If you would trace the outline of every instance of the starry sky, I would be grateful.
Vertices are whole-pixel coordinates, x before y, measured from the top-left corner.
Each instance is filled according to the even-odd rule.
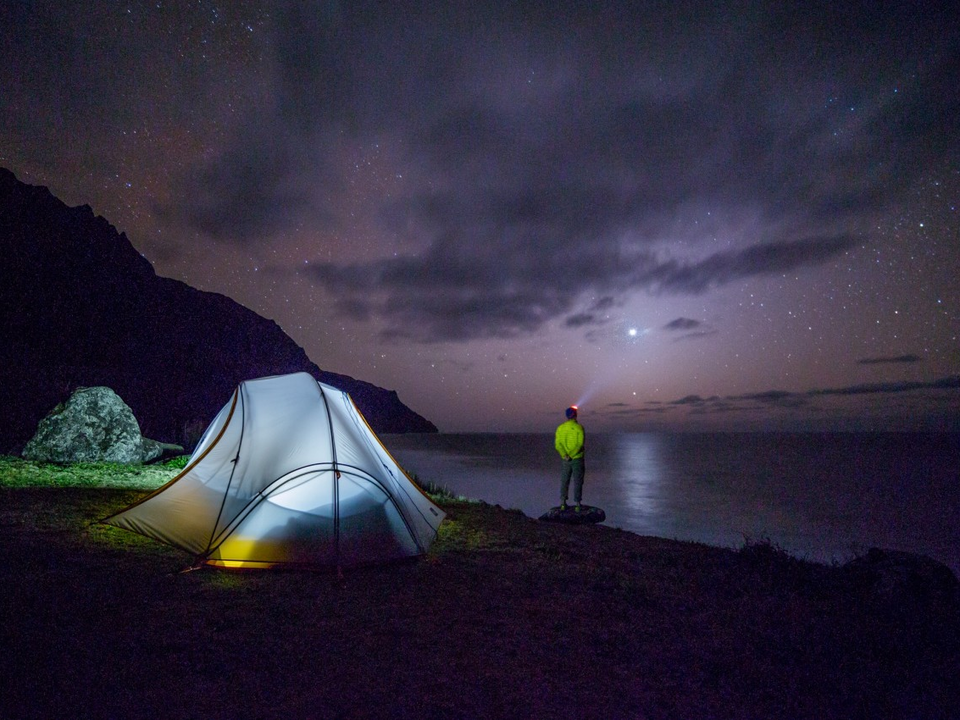
[[[8,0],[0,5],[0,162],[25,182],[46,186],[69,205],[89,204],[127,236],[159,274],[228,296],[279,324],[320,367],[398,390],[401,400],[446,431],[547,431],[561,421],[564,407],[577,401],[586,427],[603,430],[718,429],[960,429],[960,12],[949,2],[482,2],[409,2]]]

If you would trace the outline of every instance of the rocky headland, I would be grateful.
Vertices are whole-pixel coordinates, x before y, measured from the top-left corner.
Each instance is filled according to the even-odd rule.
[[[145,436],[190,447],[242,379],[301,371],[349,392],[376,432],[436,432],[436,426],[403,404],[396,393],[343,374],[321,370],[278,325],[222,295],[198,290],[176,280],[160,277],[126,237],[88,206],[68,207],[45,188],[22,183],[8,170],[0,168],[0,353],[0,453],[18,452],[34,433],[40,420],[78,387],[109,386],[131,407]]]

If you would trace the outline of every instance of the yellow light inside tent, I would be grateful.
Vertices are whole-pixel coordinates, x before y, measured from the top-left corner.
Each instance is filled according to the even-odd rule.
[[[220,556],[223,550],[223,546],[217,550],[216,555],[207,559],[206,564],[213,566],[225,568],[268,568],[274,566],[274,562],[250,559],[258,554],[263,555],[264,551],[264,541],[252,538],[231,536],[226,543],[229,559],[225,559]]]
[[[278,563],[259,561],[229,560],[208,560],[205,564],[215,567],[227,569],[265,569],[275,567]]]

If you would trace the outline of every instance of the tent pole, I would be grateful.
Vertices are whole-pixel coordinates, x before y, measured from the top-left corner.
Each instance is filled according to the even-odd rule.
[[[211,552],[213,548],[213,542],[217,535],[217,530],[227,501],[227,497],[236,471],[239,460],[245,432],[245,409],[246,403],[243,395],[245,387],[245,383],[241,382],[237,390],[240,402],[241,414],[241,429],[235,457],[230,461],[232,466],[230,472],[227,484],[216,519],[211,530],[211,535],[208,541],[206,550],[200,556],[206,558]]]
[[[334,536],[336,564],[339,576],[342,576],[340,546],[339,487],[340,472],[337,465],[337,461],[336,444],[332,417],[327,397],[322,387],[318,382],[317,387],[319,388],[324,407],[326,411],[330,436],[332,469],[334,474],[333,485],[334,521]]]

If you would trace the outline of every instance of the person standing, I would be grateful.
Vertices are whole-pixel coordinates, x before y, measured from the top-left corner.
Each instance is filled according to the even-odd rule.
[[[574,500],[576,504],[575,510],[580,513],[581,507],[583,482],[585,473],[584,452],[584,430],[577,420],[577,406],[571,406],[565,410],[567,420],[557,427],[555,435],[555,447],[562,459],[561,484],[561,499],[560,510],[566,510],[569,486],[572,479]]]

